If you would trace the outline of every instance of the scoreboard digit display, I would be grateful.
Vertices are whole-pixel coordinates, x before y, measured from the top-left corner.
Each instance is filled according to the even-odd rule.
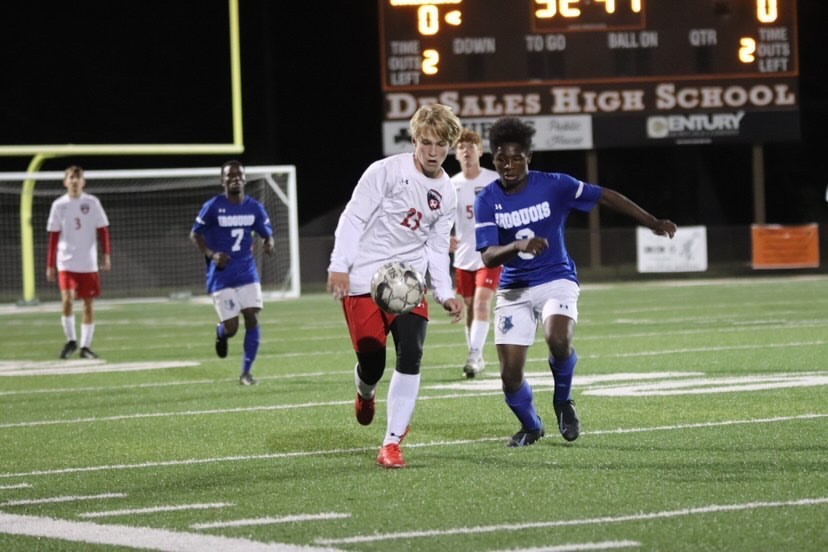
[[[410,142],[406,123],[419,105],[436,102],[450,106],[468,126],[486,136],[487,127],[499,117],[516,116],[536,125],[536,150],[576,149],[727,142],[760,143],[799,139],[799,108],[796,0],[380,0],[380,38],[384,108],[383,136],[386,155],[406,150]]]

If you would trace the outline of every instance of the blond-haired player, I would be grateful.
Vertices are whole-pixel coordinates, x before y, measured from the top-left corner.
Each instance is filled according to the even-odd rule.
[[[375,389],[385,370],[387,334],[392,333],[396,351],[396,367],[388,389],[386,434],[376,462],[384,468],[401,468],[405,466],[399,444],[407,432],[419,391],[421,362],[428,318],[428,306],[425,300],[410,313],[396,316],[381,311],[370,297],[370,281],[376,270],[388,260],[406,261],[424,275],[429,274],[434,298],[456,322],[462,315],[462,303],[455,298],[449,270],[449,237],[455,216],[456,195],[442,164],[460,135],[461,126],[457,117],[446,106],[435,104],[419,108],[409,121],[414,153],[397,154],[373,163],[361,176],[337,226],[334,246],[328,271],[327,290],[342,301],[345,318],[356,355],[355,378],[356,391],[355,412],[359,424],[370,425],[375,411]]]

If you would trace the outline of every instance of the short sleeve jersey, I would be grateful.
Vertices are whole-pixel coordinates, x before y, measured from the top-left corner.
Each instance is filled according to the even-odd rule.
[[[246,195],[241,204],[230,202],[223,193],[205,202],[196,218],[192,231],[202,235],[209,249],[227,254],[230,258],[224,269],[218,269],[212,259],[207,268],[207,292],[212,293],[225,288],[238,287],[251,283],[260,282],[253,253],[253,232],[265,239],[273,235],[270,219],[261,203]]]
[[[475,229],[475,222],[473,208],[476,195],[487,185],[498,179],[498,174],[491,169],[481,168],[480,174],[472,179],[466,178],[462,172],[452,177],[452,182],[455,188],[458,200],[457,207],[457,214],[455,222],[455,235],[458,241],[458,245],[454,255],[454,267],[473,272],[484,267],[480,253],[476,250]]]
[[[72,198],[66,193],[52,203],[47,224],[47,232],[60,232],[57,255],[57,270],[62,271],[85,273],[98,272],[97,249],[97,229],[109,226],[109,221],[98,198],[90,194],[83,193],[77,198]]]
[[[522,252],[503,265],[499,288],[506,289],[530,287],[558,279],[568,279],[577,283],[577,273],[574,261],[570,257],[564,244],[564,232],[566,220],[571,210],[590,211],[601,197],[602,187],[585,183],[566,174],[529,171],[528,182],[524,189],[514,194],[506,194],[499,180],[489,185],[476,197],[475,208],[477,250],[482,250],[490,246],[505,245],[514,241],[539,236],[547,239],[549,247],[537,256]]]

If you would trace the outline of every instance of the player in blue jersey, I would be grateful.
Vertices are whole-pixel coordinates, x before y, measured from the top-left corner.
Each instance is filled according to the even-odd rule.
[[[500,362],[502,386],[507,404],[521,422],[521,428],[507,443],[512,447],[531,445],[544,435],[544,427],[534,408],[532,390],[524,378],[524,367],[529,346],[533,343],[538,322],[542,323],[549,354],[548,361],[555,380],[553,404],[560,432],[567,441],[574,441],[580,433],[580,425],[571,396],[571,384],[577,357],[572,342],[578,315],[577,303],[579,288],[575,265],[567,252],[564,241],[564,226],[570,210],[590,211],[597,203],[629,216],[658,235],[673,237],[677,228],[670,220],[657,218],[623,195],[610,189],[582,182],[567,174],[530,171],[531,145],[534,128],[516,118],[502,118],[490,128],[489,139],[494,163],[499,179],[490,184],[477,195],[474,206],[476,243],[486,267],[503,266],[495,307],[495,342]]]
[[[261,287],[253,252],[253,231],[263,240],[264,253],[272,254],[274,247],[273,231],[270,220],[262,204],[243,193],[246,180],[244,167],[237,161],[229,161],[222,166],[221,177],[224,193],[216,196],[204,203],[193,225],[190,238],[207,260],[207,290],[212,296],[215,308],[220,320],[216,330],[215,349],[218,356],[222,358],[227,357],[228,347],[227,340],[237,334],[239,312],[244,318],[245,325],[244,350],[240,385],[252,385],[256,383],[250,372],[260,343],[260,333],[257,316],[263,305]]]

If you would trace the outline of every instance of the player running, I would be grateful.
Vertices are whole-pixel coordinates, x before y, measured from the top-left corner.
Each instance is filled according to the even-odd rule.
[[[533,343],[538,322],[542,323],[549,354],[548,360],[555,382],[553,405],[560,432],[567,441],[574,441],[580,434],[580,425],[571,396],[571,384],[577,357],[572,341],[578,316],[579,286],[574,263],[568,254],[564,242],[564,226],[570,210],[590,211],[597,203],[629,216],[658,235],[673,237],[677,226],[669,220],[658,219],[618,192],[583,182],[565,174],[529,171],[533,127],[515,118],[502,118],[490,128],[489,137],[494,164],[500,178],[478,194],[474,207],[477,246],[487,267],[503,265],[495,310],[495,341],[500,362],[502,384],[506,403],[520,421],[521,428],[507,444],[514,447],[531,445],[544,435],[544,427],[534,408],[532,391],[523,374],[528,348]]]
[[[191,230],[190,239],[208,260],[206,276],[207,290],[211,295],[220,321],[216,329],[215,350],[220,359],[228,355],[228,339],[237,334],[239,312],[244,317],[245,329],[241,375],[239,381],[241,385],[254,385],[257,381],[252,377],[251,370],[256,357],[260,341],[260,330],[257,317],[263,306],[261,286],[253,251],[253,231],[262,239],[264,252],[269,255],[273,253],[274,245],[273,231],[270,220],[262,204],[243,193],[246,180],[244,167],[237,161],[228,161],[221,167],[221,177],[224,193],[216,196],[204,203]]]
[[[399,445],[408,430],[420,386],[420,367],[429,312],[425,300],[410,313],[396,316],[382,312],[370,297],[370,281],[377,269],[388,260],[405,261],[425,276],[428,270],[435,299],[458,322],[462,314],[462,304],[454,297],[449,270],[449,238],[456,207],[455,191],[441,165],[459,136],[462,127],[456,116],[445,106],[435,104],[419,108],[409,122],[415,152],[395,155],[373,163],[362,175],[338,223],[328,274],[327,290],[342,301],[345,318],[357,358],[355,369],[356,400],[355,413],[359,424],[368,425],[373,421],[375,409],[375,389],[385,370],[387,333],[392,332],[396,349],[396,367],[388,389],[386,435],[377,457],[377,464],[385,468],[401,468],[405,466]]]

